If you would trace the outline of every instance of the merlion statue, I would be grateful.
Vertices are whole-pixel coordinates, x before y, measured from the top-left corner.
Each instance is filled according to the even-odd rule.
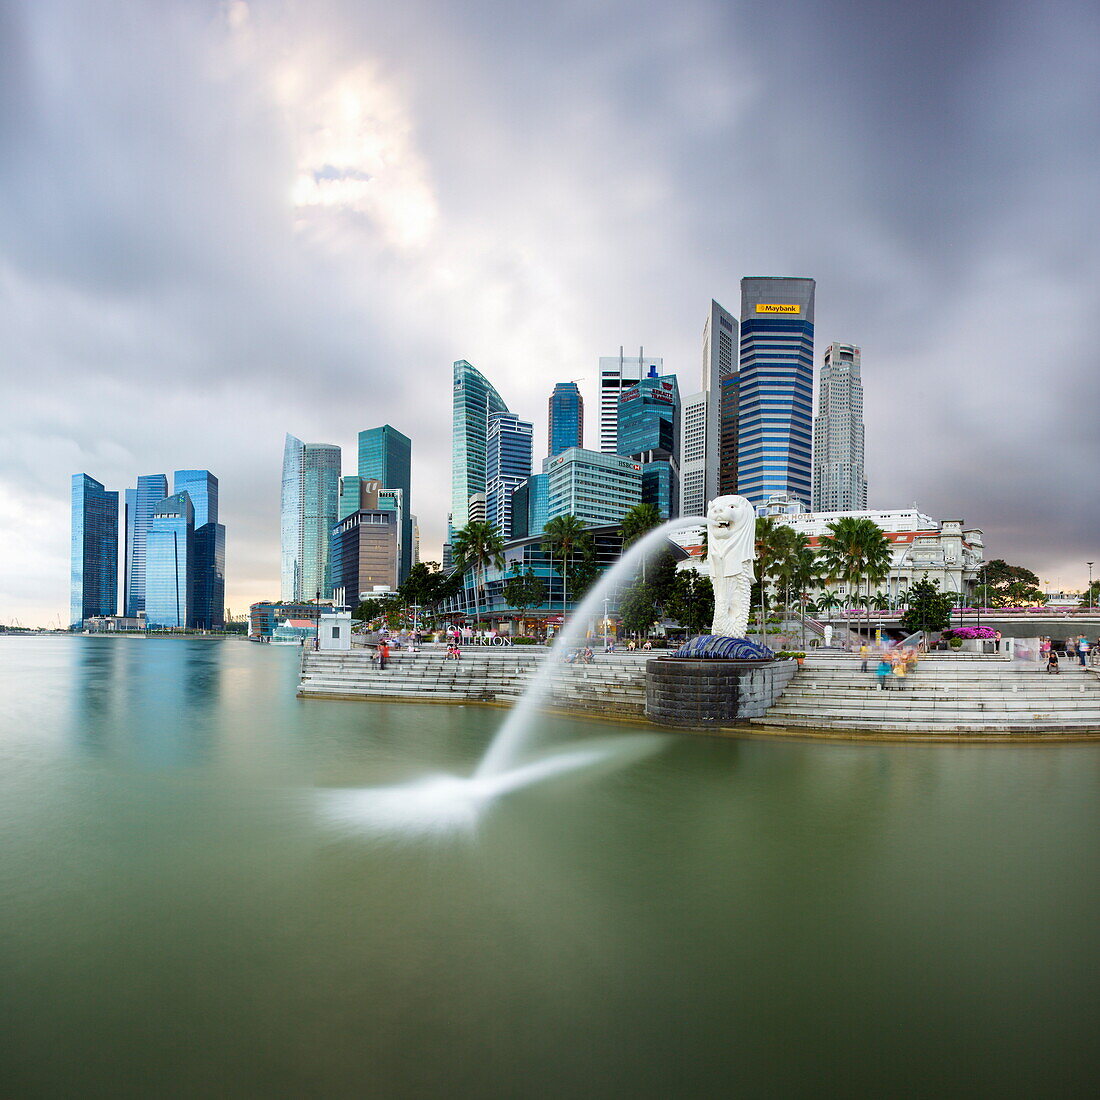
[[[737,638],[745,638],[754,579],[753,562],[755,558],[755,512],[752,504],[742,496],[730,495],[718,497],[711,501],[707,509],[708,563],[713,586],[715,606],[711,635]]]

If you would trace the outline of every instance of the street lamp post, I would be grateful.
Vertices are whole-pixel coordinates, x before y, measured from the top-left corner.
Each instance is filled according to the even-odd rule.
[[[608,613],[609,597],[604,597],[604,604],[603,630],[604,638],[604,651],[607,652],[608,648]]]
[[[1093,607],[1093,590],[1092,586],[1093,582],[1093,560],[1086,563],[1089,569],[1089,602],[1088,607],[1091,614]]]

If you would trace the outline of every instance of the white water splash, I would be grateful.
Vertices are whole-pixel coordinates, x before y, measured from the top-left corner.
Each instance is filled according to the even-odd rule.
[[[486,804],[504,795],[571,772],[584,771],[586,778],[598,772],[600,763],[617,767],[657,749],[664,739],[657,735],[642,734],[626,738],[604,738],[585,742],[492,777],[462,777],[446,774],[431,775],[408,783],[379,788],[327,790],[321,793],[321,817],[331,826],[382,833],[410,835],[472,830]]]
[[[529,760],[535,720],[551,689],[554,669],[569,649],[583,642],[588,622],[599,615],[604,598],[631,579],[647,557],[665,543],[671,532],[703,522],[698,518],[680,518],[654,529],[632,546],[602,577],[564,625],[528,688],[490,744],[473,775],[467,778],[441,774],[390,787],[322,791],[321,817],[334,827],[409,835],[472,830],[486,804],[508,793],[579,769],[593,775],[598,764],[617,768],[657,749],[666,739],[651,733],[583,741],[560,751]]]

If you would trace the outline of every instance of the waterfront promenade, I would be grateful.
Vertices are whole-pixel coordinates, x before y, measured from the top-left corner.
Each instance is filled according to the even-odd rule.
[[[862,672],[859,656],[833,651],[811,654],[766,717],[751,720],[755,731],[794,730],[857,737],[885,734],[917,738],[978,739],[999,734],[1013,739],[1100,736],[1100,678],[1072,662],[1064,662],[1060,676],[1048,676],[1037,664],[1000,657],[950,653],[925,655],[900,689],[879,690],[872,671]],[[466,649],[460,661],[447,660],[439,650],[394,654],[387,669],[379,670],[365,650],[336,653],[305,651],[298,695],[304,698],[333,698],[462,704],[481,703],[510,706],[521,697],[538,667],[548,658],[545,649],[512,647],[501,649]],[[592,665],[558,663],[553,667],[550,705],[554,708],[636,720],[645,718],[645,664],[658,653],[595,653]]]

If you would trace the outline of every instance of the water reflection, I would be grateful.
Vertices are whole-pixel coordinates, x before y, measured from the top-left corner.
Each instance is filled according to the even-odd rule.
[[[163,769],[200,766],[209,762],[216,747],[223,667],[223,642],[177,639],[133,639],[123,638],[85,638],[75,647],[73,685],[70,703],[71,740],[80,753],[142,768]]]

